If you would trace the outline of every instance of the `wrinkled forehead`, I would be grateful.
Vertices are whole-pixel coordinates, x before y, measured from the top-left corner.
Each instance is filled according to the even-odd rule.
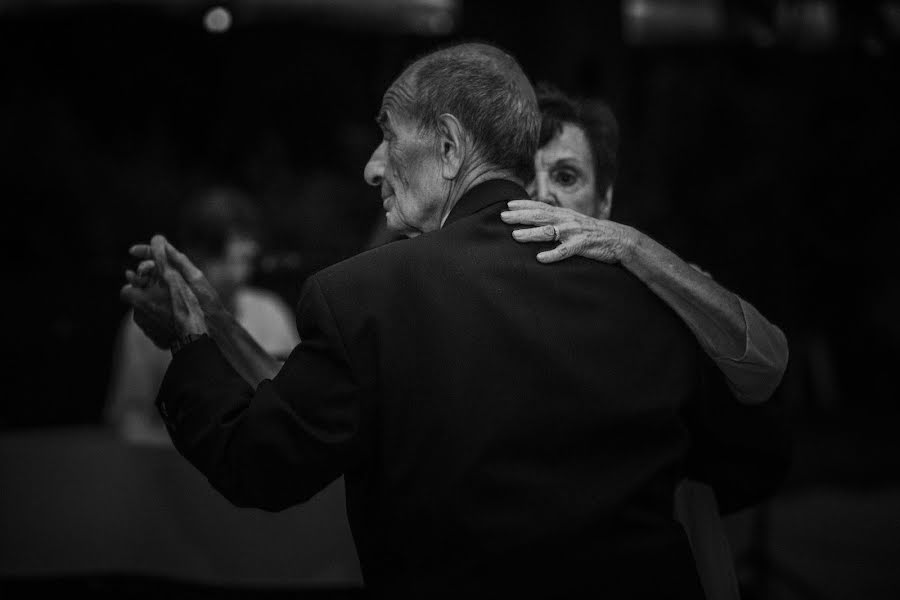
[[[380,115],[385,115],[394,120],[405,119],[409,113],[413,103],[413,98],[412,85],[408,74],[404,74],[392,83],[383,96],[380,111]]]

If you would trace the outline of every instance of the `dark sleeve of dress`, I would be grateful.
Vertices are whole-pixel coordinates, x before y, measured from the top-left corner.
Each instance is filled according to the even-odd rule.
[[[157,405],[178,451],[209,480],[213,487],[234,504],[277,511],[305,501],[323,489],[359,458],[359,436],[362,418],[362,387],[356,379],[327,299],[313,277],[305,285],[296,314],[301,343],[291,354],[274,379],[262,381],[255,391],[232,368],[211,338],[205,337],[184,347],[171,361],[157,398]]]
[[[709,484],[715,491],[721,514],[729,514],[761,503],[775,495],[786,479],[791,461],[791,438],[786,410],[778,389],[767,402],[754,405],[741,404],[732,395],[721,372],[710,363],[704,365],[703,389],[697,402],[686,410],[685,417],[692,439],[687,462],[687,478]]]

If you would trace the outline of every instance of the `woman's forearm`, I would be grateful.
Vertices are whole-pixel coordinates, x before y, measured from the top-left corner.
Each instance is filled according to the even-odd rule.
[[[751,305],[684,261],[672,252],[645,235],[633,230],[632,242],[621,258],[622,264],[642,281],[681,317],[696,337],[706,353],[713,359],[725,375],[732,390],[740,401],[751,404],[765,401],[770,397],[780,382],[786,367],[788,355],[787,341],[782,331],[766,319]]]
[[[558,242],[557,247],[537,253],[539,262],[552,263],[577,255],[605,263],[620,263],[636,276],[679,315],[723,373],[736,398],[743,403],[752,404],[763,402],[771,397],[781,380],[788,361],[787,341],[781,330],[766,319],[751,305],[684,261],[675,254],[634,228],[607,219],[598,219],[567,209],[529,200],[515,200],[508,203],[509,210],[500,214],[503,221],[511,225],[524,225],[532,227],[513,231],[513,238],[520,242]]]

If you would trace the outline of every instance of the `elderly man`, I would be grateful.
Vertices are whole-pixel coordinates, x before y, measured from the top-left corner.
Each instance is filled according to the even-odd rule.
[[[319,272],[307,281],[296,313],[301,343],[279,370],[240,328],[193,265],[160,236],[131,252],[145,261],[122,291],[148,335],[174,353],[156,402],[177,448],[224,496],[237,505],[280,510],[305,501],[344,474],[349,516],[367,588],[378,595],[426,597],[480,593],[581,594],[594,591],[611,597],[700,598],[702,593],[684,532],[672,516],[673,490],[682,477],[689,436],[683,414],[721,392],[707,374],[699,345],[673,312],[625,269],[574,258],[550,267],[534,260],[532,249],[517,243],[499,216],[509,200],[526,197],[522,184],[531,178],[540,122],[534,91],[514,59],[492,45],[460,44],[430,53],[410,65],[387,90],[377,119],[385,136],[364,170],[368,183],[379,187],[389,226],[413,238],[371,250]],[[145,288],[145,276],[156,273],[157,283]]]

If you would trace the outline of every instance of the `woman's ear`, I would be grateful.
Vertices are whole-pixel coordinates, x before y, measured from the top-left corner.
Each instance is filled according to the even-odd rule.
[[[438,116],[437,133],[440,159],[442,164],[442,175],[444,179],[453,180],[458,176],[464,161],[466,151],[465,142],[465,132],[456,117],[449,113],[445,113]]]

